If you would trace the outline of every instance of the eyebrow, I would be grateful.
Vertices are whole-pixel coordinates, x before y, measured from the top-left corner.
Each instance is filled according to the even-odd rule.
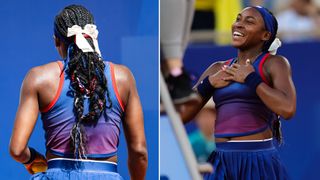
[[[252,19],[257,20],[254,16],[246,16],[245,19]],[[240,13],[236,16],[238,17],[242,17],[242,14]]]
[[[246,19],[252,19],[256,20],[257,19],[253,16],[247,16]]]

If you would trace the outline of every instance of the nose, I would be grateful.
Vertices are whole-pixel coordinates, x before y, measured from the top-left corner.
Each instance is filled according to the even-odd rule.
[[[237,21],[233,23],[232,27],[235,28],[243,28],[244,26],[242,22],[243,21]]]
[[[236,29],[240,30],[244,28],[244,26],[242,22],[238,21],[237,21],[233,23],[231,29],[232,27],[232,32],[236,31],[234,30]]]

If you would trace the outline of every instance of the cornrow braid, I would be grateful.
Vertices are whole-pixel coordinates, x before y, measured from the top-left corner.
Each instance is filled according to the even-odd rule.
[[[94,24],[94,19],[91,13],[85,8],[79,5],[71,5],[66,7],[55,17],[54,26],[55,36],[63,41],[68,49],[66,73],[71,82],[70,88],[74,97],[74,102],[73,111],[76,117],[76,121],[70,133],[71,143],[71,148],[73,149],[75,158],[86,158],[85,154],[86,150],[86,142],[87,140],[84,125],[86,123],[96,123],[106,108],[112,108],[112,102],[110,97],[110,93],[107,87],[107,80],[104,73],[105,65],[98,53],[94,52],[82,52],[74,43],[74,37],[67,37],[68,29],[74,25],[78,25],[83,28],[86,24]],[[84,107],[85,101],[89,101],[89,108],[88,113],[84,114]],[[91,38],[86,37],[86,39],[94,50],[93,42]],[[108,107],[106,102],[108,99]]]

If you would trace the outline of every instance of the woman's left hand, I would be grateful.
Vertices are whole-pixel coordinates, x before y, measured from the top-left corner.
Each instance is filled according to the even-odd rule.
[[[232,66],[223,66],[222,69],[224,71],[231,76],[224,77],[223,80],[228,81],[226,80],[230,80],[235,81],[240,83],[244,83],[244,82],[246,78],[250,73],[255,71],[253,66],[251,64],[249,59],[248,58],[245,65],[235,64],[230,65]]]

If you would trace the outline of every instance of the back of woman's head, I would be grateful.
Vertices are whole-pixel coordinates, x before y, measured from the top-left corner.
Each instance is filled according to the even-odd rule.
[[[56,38],[58,38],[65,44],[67,55],[65,61],[67,77],[71,80],[70,88],[74,98],[74,103],[73,110],[75,115],[76,121],[72,129],[71,136],[71,146],[74,151],[74,155],[81,158],[85,155],[86,135],[84,129],[84,124],[89,124],[96,123],[106,108],[111,108],[112,104],[107,86],[107,80],[104,73],[105,65],[94,42],[92,35],[88,35],[81,31],[80,36],[86,40],[94,51],[83,51],[83,50],[76,41],[76,35],[70,36],[70,29],[79,26],[83,28],[94,23],[94,19],[91,13],[84,7],[80,5],[71,5],[66,7],[56,16],[54,24],[54,31]],[[108,107],[106,105],[106,94],[108,101]],[[88,107],[84,106],[86,100],[87,101]]]
[[[86,24],[94,24],[94,18],[92,14],[84,7],[80,5],[71,5],[66,7],[55,17],[54,26],[55,36],[62,40],[66,45],[67,46],[73,41],[72,37],[68,38],[67,36],[68,30],[68,28],[70,28],[74,25],[78,25],[83,28]]]

